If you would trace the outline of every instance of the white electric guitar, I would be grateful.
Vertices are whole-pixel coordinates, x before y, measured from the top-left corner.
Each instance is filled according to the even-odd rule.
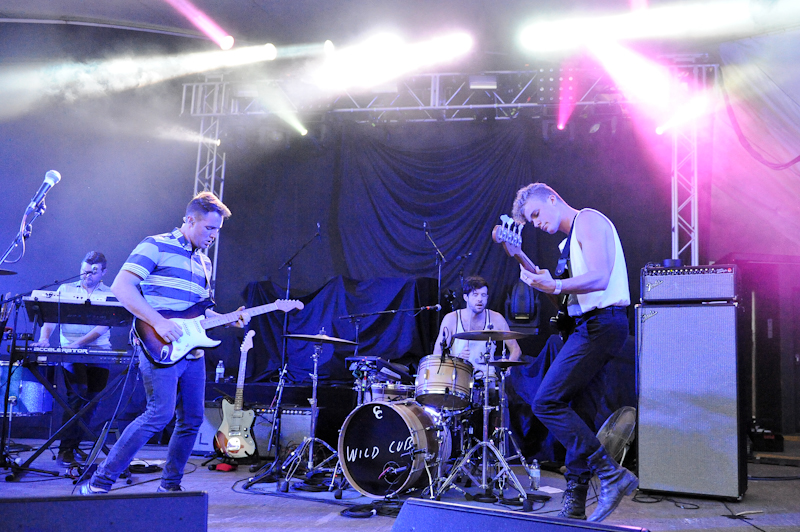
[[[222,400],[222,422],[215,436],[215,448],[221,453],[231,458],[240,459],[252,456],[257,454],[256,442],[252,433],[255,420],[255,414],[253,410],[243,410],[243,393],[247,355],[253,344],[253,337],[256,332],[250,329],[242,342],[235,400],[232,404],[228,398]]]

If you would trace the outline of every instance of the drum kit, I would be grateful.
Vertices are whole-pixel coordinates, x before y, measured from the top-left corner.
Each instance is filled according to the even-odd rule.
[[[529,479],[532,474],[507,424],[506,371],[523,362],[504,359],[490,360],[494,343],[527,336],[513,331],[484,330],[454,334],[454,338],[487,342],[486,353],[482,356],[483,374],[491,377],[476,381],[473,364],[463,359],[446,355],[429,355],[421,359],[416,376],[412,377],[405,366],[386,361],[378,357],[356,356],[345,359],[356,376],[355,388],[358,392],[358,404],[345,420],[340,432],[336,451],[315,436],[317,413],[316,391],[318,359],[323,343],[354,347],[354,342],[323,335],[286,335],[291,339],[315,342],[311,405],[312,411],[310,434],[286,460],[282,468],[288,482],[304,461],[309,472],[320,471],[335,464],[330,485],[332,490],[340,470],[344,477],[337,490],[340,494],[345,481],[364,496],[380,499],[396,497],[405,492],[421,488],[422,495],[437,500],[449,489],[456,489],[469,499],[492,503],[502,497],[504,503],[530,507],[525,490],[509,465],[510,460],[519,459]],[[320,463],[314,463],[314,445],[325,447],[331,454]],[[499,410],[499,425],[490,435],[490,414]],[[481,410],[483,415],[479,440],[473,435],[479,432],[473,421]],[[470,483],[480,489],[478,494],[469,494],[464,490]],[[507,487],[517,492],[516,497],[503,497]],[[490,397],[497,388],[498,404],[493,405]],[[456,484],[460,480],[466,481],[463,488]]]

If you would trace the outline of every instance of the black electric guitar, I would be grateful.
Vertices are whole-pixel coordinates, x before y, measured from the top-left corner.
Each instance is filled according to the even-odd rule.
[[[158,311],[162,316],[169,319],[180,326],[183,334],[180,338],[172,342],[165,342],[152,326],[141,320],[135,318],[133,329],[146,354],[154,363],[162,365],[173,365],[183,358],[193,349],[203,347],[216,347],[222,341],[209,339],[204,330],[238,321],[241,314],[251,317],[279,310],[286,312],[296,309],[300,310],[304,308],[303,302],[295,300],[277,300],[272,303],[208,318],[204,317],[205,310],[211,305],[206,301],[201,302],[183,311]]]
[[[536,273],[537,267],[521,249],[522,241],[521,231],[523,226],[517,223],[510,217],[506,215],[501,215],[501,224],[494,227],[492,233],[492,239],[503,246],[506,253],[520,264],[529,272]],[[544,294],[557,310],[557,314],[550,320],[564,341],[573,331],[575,327],[575,320],[567,312],[567,302],[568,296],[565,294],[559,297],[552,294]],[[558,278],[566,278],[569,274],[564,263],[563,272]],[[559,270],[563,266],[559,264]]]
[[[245,373],[248,352],[253,346],[253,337],[256,332],[250,329],[242,342],[236,393],[234,403],[225,397],[222,403],[222,421],[214,439],[215,450],[229,458],[240,459],[256,455],[257,451],[256,442],[252,433],[255,420],[254,410],[243,410],[243,393]]]

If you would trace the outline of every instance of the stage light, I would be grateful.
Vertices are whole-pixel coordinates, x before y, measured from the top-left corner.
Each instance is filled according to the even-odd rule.
[[[234,43],[234,39],[232,36],[228,35],[228,36],[223,37],[220,41],[219,45],[222,50],[229,50],[233,47]]]
[[[369,88],[383,84],[398,77],[421,68],[450,61],[469,51],[472,46],[472,38],[468,35],[461,33],[452,34],[422,42],[407,44],[397,35],[383,33],[372,36],[361,44],[337,50],[326,57],[320,65],[310,71],[311,76],[319,87],[333,91],[356,87]]]
[[[627,41],[661,39],[734,38],[794,27],[800,22],[800,3],[787,1],[772,2],[767,7],[748,0],[718,0],[709,2],[685,2],[648,8],[643,8],[640,1],[632,5],[633,11],[627,13],[562,19],[539,19],[524,27],[519,36],[520,46],[534,53],[568,52],[591,46],[597,40]]]
[[[497,89],[497,77],[493,75],[474,75],[469,77],[469,88],[473,90],[493,90]]]
[[[231,49],[234,43],[233,38],[229,35],[207,15],[187,0],[164,0],[185,17],[196,27],[214,42],[223,50],[227,50]]]

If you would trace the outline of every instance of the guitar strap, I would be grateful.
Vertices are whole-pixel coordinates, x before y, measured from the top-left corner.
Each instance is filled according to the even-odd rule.
[[[571,239],[575,225],[575,221],[576,215],[571,226],[567,239],[563,248],[555,270],[555,274],[556,278],[563,279],[568,273],[568,266],[570,251]]]

